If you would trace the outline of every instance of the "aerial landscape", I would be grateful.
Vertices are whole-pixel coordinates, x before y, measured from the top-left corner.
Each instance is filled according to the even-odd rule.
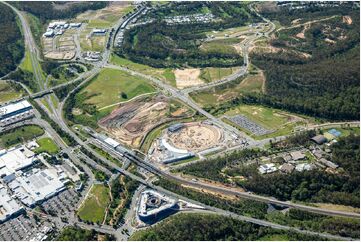
[[[0,241],[230,241],[360,241],[360,1],[5,1],[0,1],[0,8],[0,161]]]

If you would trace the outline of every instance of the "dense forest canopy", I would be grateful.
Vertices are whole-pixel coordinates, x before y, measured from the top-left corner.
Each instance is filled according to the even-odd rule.
[[[1,28],[0,37],[0,61],[1,59],[0,68],[0,77],[5,75],[16,68],[18,64],[22,58],[24,54],[24,45],[20,28],[17,23],[16,14],[7,6],[3,4],[0,4],[0,14],[1,12],[0,23]]]
[[[73,18],[79,13],[83,12],[87,10],[94,10],[98,9],[103,8],[109,3],[105,2],[59,2],[47,1],[43,2],[31,1],[22,1],[18,2],[13,2],[12,4],[21,10],[29,12],[37,17],[43,22],[54,19],[60,19]]]
[[[306,17],[314,20],[328,17],[328,20],[316,22],[309,25],[280,30],[269,43],[277,52],[254,51],[251,56],[251,62],[264,71],[266,78],[266,95],[253,95],[245,99],[249,102],[254,102],[314,116],[336,120],[359,120],[360,87],[360,48],[359,43],[360,39],[359,10],[347,5],[342,7],[325,9],[321,11],[300,10],[296,11],[280,11],[276,14],[268,14],[272,20],[277,20],[283,23],[288,23],[293,20]],[[346,22],[344,13],[352,22]]]
[[[200,48],[206,36],[206,32],[240,26],[244,26],[253,21],[260,20],[248,8],[246,4],[237,2],[189,2],[175,3],[175,2],[150,12],[140,21],[153,21],[144,25],[137,26],[125,32],[124,40],[121,49],[116,50],[118,54],[130,59],[135,62],[146,64],[155,67],[178,67],[182,66],[203,67],[211,66],[222,67],[238,66],[243,64],[243,58],[237,53],[222,51],[222,49],[209,51]],[[203,13],[213,14],[213,21],[205,22],[171,25],[164,21],[164,16],[174,16],[194,14],[196,13],[205,14]]]

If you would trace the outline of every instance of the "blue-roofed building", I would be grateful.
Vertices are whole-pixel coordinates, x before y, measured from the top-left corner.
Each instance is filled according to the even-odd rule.
[[[184,124],[180,123],[176,123],[176,124],[170,126],[168,129],[169,132],[175,132],[179,130],[184,127]]]
[[[330,133],[336,137],[339,137],[341,134],[341,132],[335,129],[331,129],[327,132]]]

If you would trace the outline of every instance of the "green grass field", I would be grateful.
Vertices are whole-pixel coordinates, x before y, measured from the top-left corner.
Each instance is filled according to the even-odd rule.
[[[23,95],[23,92],[21,91],[16,91],[13,87],[12,89],[11,85],[6,82],[2,80],[0,80],[0,103],[6,102],[14,99],[19,98]]]
[[[232,54],[237,54],[237,50],[232,46],[228,43],[233,44],[241,42],[237,39],[236,38],[237,42],[233,41],[216,40],[208,42],[203,43],[200,47],[201,50],[209,53],[213,53]]]
[[[86,101],[87,103],[91,103],[97,106],[97,108],[102,108],[109,105],[119,102],[128,100],[136,96],[146,93],[154,92],[155,88],[150,84],[148,80],[143,79],[139,77],[133,76],[124,71],[113,69],[103,69],[91,82],[88,86],[87,86],[80,92],[81,94],[85,93],[89,97]],[[121,96],[121,92],[123,92],[127,95],[126,99]]]
[[[78,211],[78,215],[83,221],[87,221],[96,223],[100,223],[103,221],[105,214],[105,210],[108,205],[110,201],[109,194],[109,188],[102,184],[94,184],[91,189],[86,199],[81,206]]]
[[[296,126],[301,125],[307,122],[299,117],[298,117],[286,112],[279,110],[271,108],[261,106],[253,105],[246,105],[242,104],[224,113],[224,115],[233,116],[239,114],[245,115],[249,119],[265,128],[276,131],[272,133],[265,135],[260,136],[256,136],[252,135],[253,138],[260,139],[269,138],[284,135],[290,134]],[[223,118],[224,121],[236,127],[250,135],[252,134],[247,130],[237,126],[227,119]]]
[[[136,63],[124,58],[122,58],[112,53],[110,62],[115,65],[126,67],[135,71],[136,71],[149,75],[153,76],[175,87],[176,83],[175,76],[172,69],[166,68],[168,69],[160,68],[155,68],[145,65]]]
[[[27,71],[32,72],[33,72],[33,69],[30,56],[30,51],[28,50],[26,50],[23,62],[20,64],[20,68]]]
[[[1,134],[0,137],[0,146],[6,148],[10,147],[15,145],[35,138],[44,134],[44,130],[38,126],[34,125],[26,125],[6,132]]]
[[[35,149],[36,154],[37,153],[41,153],[45,152],[52,155],[55,154],[57,154],[59,150],[57,146],[51,138],[45,137],[46,138],[42,138],[36,141],[38,142],[39,147]]]

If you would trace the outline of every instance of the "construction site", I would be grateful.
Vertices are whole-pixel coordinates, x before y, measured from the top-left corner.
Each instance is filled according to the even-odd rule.
[[[148,161],[164,164],[167,164],[191,158],[202,152],[214,151],[218,150],[225,141],[223,130],[207,121],[201,121],[203,122],[179,123],[172,125],[165,130],[163,130],[161,136],[154,141],[148,152]]]
[[[153,97],[145,97],[129,102],[121,104],[107,116],[99,121],[99,126],[105,130],[117,140],[127,146],[134,148],[139,148],[148,132],[149,132],[156,127],[164,123],[179,119],[190,117],[193,112],[179,103],[171,99],[161,95]]]
[[[77,44],[76,44],[79,32],[82,27],[82,23],[68,23],[64,21],[60,21],[56,22],[51,22],[48,27],[47,31],[43,34],[42,39],[43,53],[46,58],[60,60],[68,60],[72,59],[76,56],[77,52]]]

